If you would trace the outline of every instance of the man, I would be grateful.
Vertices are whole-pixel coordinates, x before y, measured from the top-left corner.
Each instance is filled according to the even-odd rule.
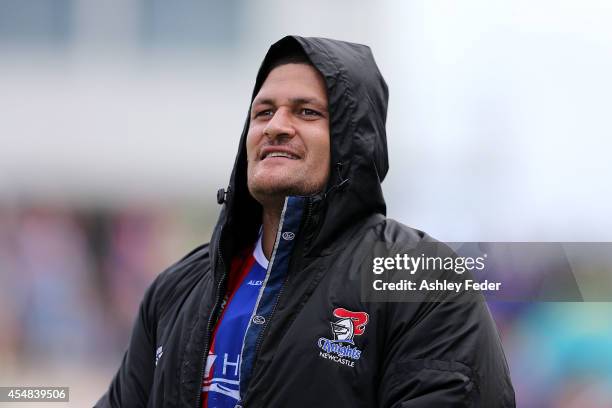
[[[258,73],[252,103],[227,191],[220,190],[218,200],[224,204],[210,243],[193,251],[156,279],[145,295],[124,360],[109,389],[96,406],[153,407],[185,406],[198,407],[514,407],[514,395],[498,335],[484,302],[419,302],[403,303],[361,302],[360,256],[379,242],[395,248],[410,247],[419,242],[435,242],[427,235],[386,218],[381,183],[388,169],[385,127],[388,89],[367,46],[326,39],[293,37],[285,37],[271,47]]]

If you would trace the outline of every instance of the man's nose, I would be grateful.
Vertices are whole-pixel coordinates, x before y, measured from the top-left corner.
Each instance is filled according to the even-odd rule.
[[[272,140],[283,138],[292,138],[295,134],[295,130],[292,122],[291,113],[288,109],[278,108],[274,113],[266,125],[263,132],[265,136]]]

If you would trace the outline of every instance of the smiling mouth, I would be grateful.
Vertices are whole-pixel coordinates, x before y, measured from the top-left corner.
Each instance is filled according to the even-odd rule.
[[[264,160],[268,158],[276,158],[280,157],[281,158],[285,158],[293,160],[298,160],[299,158],[298,156],[285,152],[270,152],[270,153],[263,155],[262,160]]]

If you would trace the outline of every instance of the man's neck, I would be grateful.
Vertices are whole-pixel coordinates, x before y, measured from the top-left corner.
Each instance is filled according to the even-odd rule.
[[[263,234],[262,241],[262,246],[264,254],[269,261],[272,255],[274,245],[280,221],[284,200],[282,202],[263,206],[262,223]]]

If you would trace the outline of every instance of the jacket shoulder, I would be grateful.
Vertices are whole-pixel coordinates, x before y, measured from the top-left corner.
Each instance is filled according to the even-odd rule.
[[[400,245],[405,244],[430,243],[439,243],[439,241],[425,232],[408,226],[390,218],[385,218],[376,225],[375,229],[378,239],[383,242],[392,243]]]
[[[167,305],[171,304],[179,295],[184,294],[191,290],[204,276],[210,269],[210,263],[209,244],[205,243],[195,248],[184,256],[178,261],[159,274],[152,283],[147,291],[144,301],[150,304],[148,308],[155,316],[161,316]]]

